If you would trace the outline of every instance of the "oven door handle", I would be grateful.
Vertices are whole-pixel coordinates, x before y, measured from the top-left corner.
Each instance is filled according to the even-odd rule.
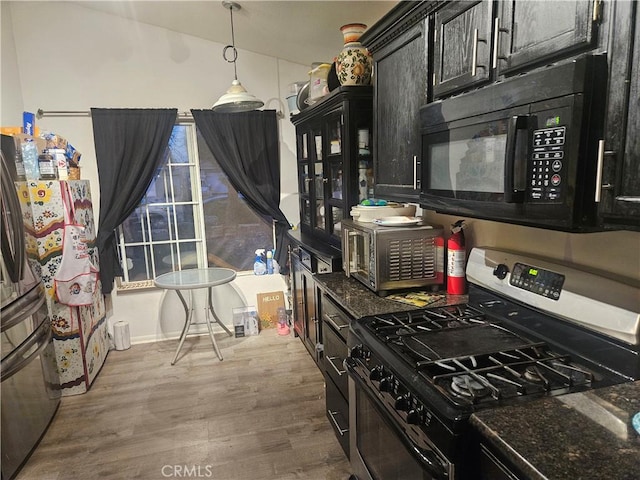
[[[432,451],[425,451],[416,446],[407,439],[408,444],[414,453],[420,460],[423,466],[432,476],[436,480],[444,480],[449,478],[448,472],[444,468]],[[402,436],[406,436],[403,432]]]
[[[434,451],[430,450],[425,450],[417,446],[402,429],[395,427],[388,414],[379,404],[379,400],[368,393],[369,388],[364,381],[356,371],[356,367],[357,363],[355,359],[348,357],[342,362],[350,378],[363,389],[363,393],[367,394],[376,405],[379,412],[384,417],[388,424],[399,437],[401,441],[410,451],[435,480],[445,480],[450,478],[448,470]]]
[[[526,135],[525,140],[527,140],[529,128],[533,117],[529,115],[518,115],[509,118],[507,130],[504,176],[504,201],[507,203],[523,203],[525,196],[526,182],[526,178],[520,178],[516,179],[516,176],[521,177],[526,174],[527,155],[521,156],[517,155],[518,140],[522,135]]]
[[[431,450],[425,450],[417,446],[413,442],[403,430],[399,429],[395,429],[401,440],[411,451],[420,462],[423,468],[428,471],[434,480],[444,480],[450,477],[446,468],[442,463],[436,453]]]

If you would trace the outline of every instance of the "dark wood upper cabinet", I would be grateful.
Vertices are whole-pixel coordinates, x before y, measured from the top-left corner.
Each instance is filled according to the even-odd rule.
[[[374,60],[374,155],[375,196],[402,202],[419,202],[421,153],[419,108],[427,103],[499,82],[511,77],[544,69],[550,64],[568,62],[583,54],[605,54],[607,63],[608,84],[602,95],[606,103],[604,138],[600,143],[598,178],[592,180],[598,183],[600,226],[605,229],[640,229],[640,129],[640,57],[639,8],[637,1],[568,0],[558,1],[528,0],[472,0],[449,1],[434,0],[422,2],[402,1],[362,36],[361,41],[370,51]]]
[[[493,66],[498,68],[498,75],[504,74],[560,57],[567,57],[594,46],[599,11],[593,9],[599,2],[581,0],[567,1],[512,1],[497,2],[497,15],[494,21],[493,35],[495,45]]]
[[[430,19],[427,14],[436,8],[439,3],[401,2],[378,24],[366,32],[360,40],[371,52],[374,62],[374,153],[375,197],[402,202],[418,202],[420,190],[420,173],[421,141],[419,119],[419,108],[429,101],[430,76],[429,67]]]
[[[395,41],[379,51],[375,57],[376,73],[375,88],[377,93],[375,100],[376,120],[375,124],[376,152],[374,168],[376,175],[375,196],[408,202],[419,195],[419,165],[421,144],[418,117],[420,106],[427,102],[427,92],[428,76],[426,57],[427,53],[426,28],[426,21],[422,21],[400,36]]]
[[[434,94],[438,96],[487,82],[490,78],[491,70],[492,4],[492,0],[483,0],[474,2],[457,2],[451,3],[442,8],[435,13],[434,40],[434,70],[433,74]]]
[[[599,210],[604,226],[610,229],[626,228],[640,231],[640,134],[640,56],[640,13],[633,2],[616,2],[608,5],[607,13],[610,20],[609,28],[611,32],[608,46],[610,71],[607,98],[607,112],[605,132],[605,140],[602,153],[602,173]]]
[[[600,15],[599,3],[585,0],[563,1],[518,0],[503,1],[483,0],[479,1],[459,1],[446,4],[434,14],[433,92],[436,98],[445,96],[480,86],[505,76],[528,70],[562,58],[566,58],[593,47],[596,43],[597,27]]]

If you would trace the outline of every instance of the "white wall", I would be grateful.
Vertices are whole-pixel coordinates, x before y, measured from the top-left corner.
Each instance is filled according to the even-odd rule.
[[[0,19],[1,23],[0,36],[0,126],[7,126],[19,121],[21,125],[23,106],[23,100],[19,74],[18,72],[16,52],[13,31],[11,10],[6,2],[0,2]]]
[[[183,307],[175,292],[171,291],[163,292],[153,289],[134,293],[121,293],[115,292],[112,296],[114,306],[111,321],[123,320],[128,322],[132,343],[137,343],[177,338],[184,324],[185,314]],[[232,283],[215,287],[212,294],[214,308],[221,321],[233,332],[233,309],[237,307],[252,306],[257,307],[257,294],[271,292],[286,292],[286,284],[282,275],[269,275],[257,276],[250,272],[241,272]],[[206,295],[204,291],[194,291],[194,309],[197,321],[202,322],[206,303]],[[193,330],[206,332],[206,327],[200,325]],[[189,298],[188,293],[184,293],[185,299]]]
[[[233,78],[233,66],[222,59],[223,45],[85,8],[80,5],[61,2],[2,2],[2,117],[2,126],[22,125],[22,111],[88,111],[91,107],[112,108],[177,108],[179,112],[208,108],[228,89]],[[307,78],[308,66],[296,64],[239,49],[237,65],[239,79],[250,92],[265,101],[265,108],[280,110],[284,115],[280,121],[283,212],[292,224],[298,223],[295,147],[295,135],[286,105],[287,84]],[[113,295],[109,321],[128,320],[133,342],[168,338],[176,334],[181,313],[158,321],[158,307],[163,292],[153,291]],[[63,135],[81,154],[81,176],[90,181],[96,218],[99,210],[99,187],[91,121],[89,116],[45,117],[36,121],[37,127]],[[255,293],[285,290],[284,280],[279,276],[235,280],[236,288],[218,298],[219,308],[224,321],[230,323],[232,308],[242,303],[255,304]],[[169,311],[174,313],[171,299],[168,295]]]
[[[569,233],[514,225],[477,219],[466,218],[465,238],[467,250],[475,246],[493,247],[523,252],[575,264],[600,274],[621,280],[626,283],[640,286],[640,232],[630,231],[613,231],[590,233]],[[443,215],[424,210],[423,215],[429,223],[443,225],[448,238],[451,224],[462,217]]]

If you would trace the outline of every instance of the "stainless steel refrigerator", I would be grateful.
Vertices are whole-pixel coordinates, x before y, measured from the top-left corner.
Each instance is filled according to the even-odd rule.
[[[14,171],[9,162],[13,161],[12,152],[5,152],[7,143],[3,142],[0,152],[1,166],[1,225],[0,240],[1,244],[0,271],[0,344],[1,437],[1,479],[6,480],[13,478],[35,448],[46,431],[58,408],[61,395],[47,302],[37,263],[28,259],[25,246],[25,234],[21,210],[14,183]]]

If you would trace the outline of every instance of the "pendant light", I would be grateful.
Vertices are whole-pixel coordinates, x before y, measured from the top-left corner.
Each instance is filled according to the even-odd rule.
[[[229,63],[233,63],[234,67],[234,79],[230,87],[225,94],[223,94],[213,106],[212,110],[217,112],[234,113],[255,110],[263,106],[264,102],[247,92],[246,90],[238,80],[236,64],[237,56],[237,51],[235,45],[233,18],[233,11],[242,9],[238,3],[230,1],[223,1],[222,5],[230,11],[231,24],[232,44],[225,47],[223,51],[223,58]],[[233,55],[231,59],[227,58],[227,54],[230,49]]]

